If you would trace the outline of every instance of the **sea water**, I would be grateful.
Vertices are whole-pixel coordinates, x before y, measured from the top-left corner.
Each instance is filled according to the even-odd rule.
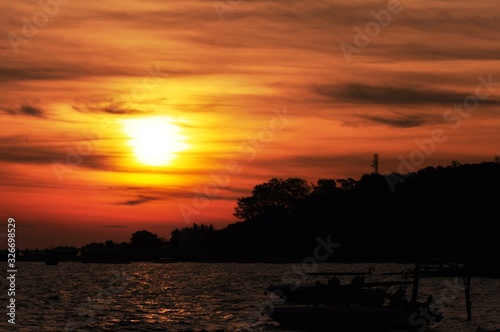
[[[402,264],[347,264],[325,263],[313,265],[295,264],[241,263],[176,263],[88,264],[76,262],[61,262],[57,265],[50,266],[37,262],[19,262],[16,277],[16,292],[15,326],[7,322],[8,284],[3,277],[0,299],[5,312],[0,330],[39,332],[48,331],[207,331],[273,331],[278,332],[289,331],[261,313],[265,307],[280,304],[280,299],[266,291],[269,285],[287,282],[299,285],[310,281],[305,272],[373,271],[373,279],[378,273],[404,271],[413,266]],[[500,328],[500,279],[473,278],[471,284],[472,320],[467,322],[463,280],[459,278],[421,278],[419,293],[422,301],[431,293],[444,316],[444,320],[430,326],[429,331],[476,331],[479,327],[492,330]],[[394,274],[390,279],[395,280]]]

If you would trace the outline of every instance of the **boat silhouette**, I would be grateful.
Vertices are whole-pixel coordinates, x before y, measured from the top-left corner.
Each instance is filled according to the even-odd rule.
[[[278,305],[268,306],[261,312],[266,315],[284,327],[313,331],[337,330],[342,331],[359,331],[363,330],[378,331],[425,331],[432,322],[438,322],[443,318],[442,314],[431,308],[434,299],[430,294],[425,302],[417,302],[414,292],[409,300],[407,289],[412,286],[413,292],[417,290],[418,278],[413,278],[406,270],[399,273],[403,280],[386,280],[392,273],[380,274],[385,276],[385,280],[380,281],[366,280],[367,276],[371,276],[372,272],[341,272],[310,274],[311,278],[307,285],[295,285],[291,284],[271,285],[267,289],[280,297],[284,302]],[[354,276],[349,283],[341,284],[338,276]],[[316,276],[329,276],[328,282],[315,281]],[[424,311],[428,315],[421,315]]]
[[[57,252],[53,250],[47,250],[45,256],[45,264],[48,265],[58,265],[59,261],[59,258]]]

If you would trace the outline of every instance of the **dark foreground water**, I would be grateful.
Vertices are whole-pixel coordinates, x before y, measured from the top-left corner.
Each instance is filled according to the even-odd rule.
[[[8,300],[6,279],[2,278],[1,300],[4,312],[0,330],[39,332],[48,331],[271,331],[280,332],[287,331],[265,316],[260,314],[265,305],[271,305],[277,299],[266,294],[266,287],[272,283],[282,283],[285,277],[288,282],[299,282],[303,272],[301,264],[183,263],[157,264],[153,263],[137,263],[121,265],[85,264],[74,262],[63,262],[56,266],[48,266],[43,263],[19,262],[16,284],[16,326],[8,325],[6,316]],[[492,330],[500,328],[500,279],[477,278],[472,280],[473,320],[467,323],[462,279],[451,278],[422,279],[421,290],[422,297],[433,294],[445,317],[441,322],[431,327],[429,331],[476,331],[479,327]],[[365,271],[371,266],[376,268],[374,272],[400,271],[413,266],[393,264],[326,264],[317,265],[318,271],[350,270]]]

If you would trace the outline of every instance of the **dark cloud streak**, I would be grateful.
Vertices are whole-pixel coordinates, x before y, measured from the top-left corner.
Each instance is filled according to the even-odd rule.
[[[43,118],[46,116],[45,112],[41,108],[37,107],[27,104],[22,104],[19,108],[15,109],[11,108],[1,108],[1,111],[2,110],[8,114],[13,115],[19,115]]]
[[[319,95],[340,102],[346,102],[356,104],[385,105],[452,105],[455,103],[461,103],[471,93],[449,91],[436,88],[432,89],[421,87],[405,87],[386,85],[377,86],[358,83],[350,83],[342,85],[317,85],[312,88]],[[493,99],[489,99],[481,102],[483,104],[496,105],[500,105],[500,101]]]
[[[359,115],[359,117],[369,120],[373,122],[386,125],[390,127],[403,128],[419,127],[425,124],[425,120],[421,116],[415,115],[409,115],[399,114],[399,118],[393,118],[385,117],[378,115]]]
[[[148,203],[148,202],[158,200],[158,198],[154,197],[139,195],[137,199],[131,200],[126,201],[118,203],[118,205],[127,205],[131,206]]]
[[[83,113],[105,113],[115,115],[124,115],[131,114],[129,115],[141,114],[145,114],[150,112],[134,109],[130,109],[125,107],[120,103],[111,103],[104,105],[96,105],[90,104],[83,107],[79,106],[72,106],[77,111]]]

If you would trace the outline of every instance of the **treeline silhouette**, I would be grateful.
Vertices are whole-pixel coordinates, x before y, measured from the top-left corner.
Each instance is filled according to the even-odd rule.
[[[499,275],[500,243],[497,230],[500,180],[500,164],[492,162],[473,164],[461,164],[453,160],[449,166],[426,167],[418,171],[405,174],[365,174],[359,179],[320,179],[314,184],[300,178],[273,178],[254,187],[250,196],[237,198],[234,214],[238,221],[220,230],[202,224],[174,230],[168,242],[176,260],[243,261],[266,261],[297,260],[312,256],[320,238],[341,244],[330,257],[330,261],[414,261],[423,257],[438,257],[469,262],[477,272]]]
[[[500,180],[500,163],[488,162],[473,164],[461,164],[453,160],[449,166],[426,167],[418,171],[405,174],[365,174],[359,179],[320,179],[314,184],[300,178],[272,178],[268,181],[254,186],[250,196],[238,197],[234,213],[236,222],[216,231],[212,225],[198,224],[172,231],[169,241],[145,230],[134,232],[129,242],[116,243],[109,241],[85,245],[79,250],[73,247],[57,247],[61,260],[79,260],[83,262],[110,262],[153,261],[168,257],[173,261],[207,261],[214,262],[237,261],[243,262],[264,261],[268,262],[297,261],[313,256],[319,241],[341,244],[329,255],[328,260],[346,262],[379,261],[413,262],[424,257],[432,257],[468,261],[477,273],[499,276],[500,242],[497,230]]]
[[[93,242],[78,248],[70,246],[60,246],[53,248],[41,250],[18,250],[17,257],[22,261],[46,261],[49,257],[56,261],[79,261],[85,263],[110,263],[117,264],[130,263],[133,261],[152,261],[174,256],[167,240],[157,235],[146,230],[141,230],[133,233],[129,242],[116,243],[111,240],[103,242]]]

